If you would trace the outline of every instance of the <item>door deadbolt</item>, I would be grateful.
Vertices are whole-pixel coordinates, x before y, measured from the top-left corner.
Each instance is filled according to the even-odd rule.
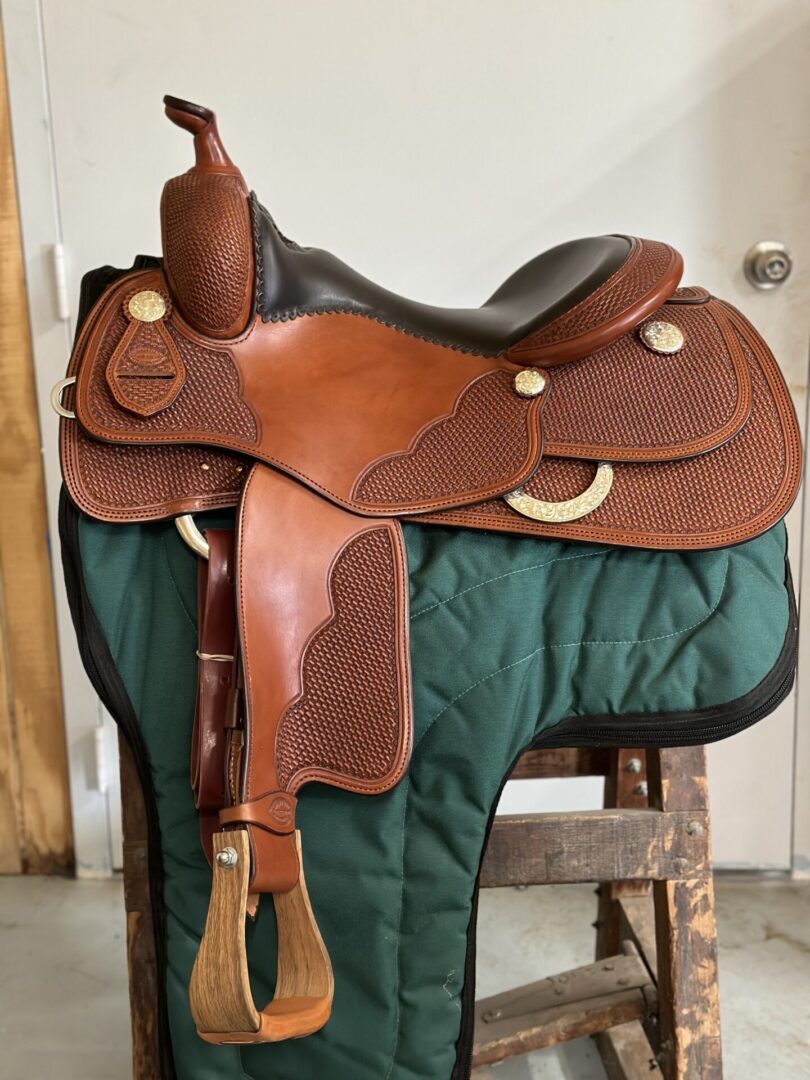
[[[756,288],[766,290],[776,288],[785,282],[791,274],[793,263],[790,253],[784,244],[774,241],[763,241],[752,246],[745,255],[743,267],[746,278]]]

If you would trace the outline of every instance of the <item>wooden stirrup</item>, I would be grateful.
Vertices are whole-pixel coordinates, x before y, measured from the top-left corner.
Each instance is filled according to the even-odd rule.
[[[190,981],[190,1007],[200,1038],[211,1043],[253,1043],[274,1042],[309,1035],[322,1028],[330,1017],[334,986],[331,964],[311,908],[304,877],[300,833],[295,834],[301,872],[298,883],[290,892],[273,894],[277,922],[278,954],[275,997],[261,1010],[256,1009],[250,988],[245,939],[245,924],[250,873],[250,845],[246,830],[241,829],[213,834],[213,878],[210,904],[204,931]]]

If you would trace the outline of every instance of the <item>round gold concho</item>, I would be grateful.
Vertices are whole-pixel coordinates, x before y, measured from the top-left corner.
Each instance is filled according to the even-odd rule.
[[[532,398],[537,396],[542,392],[545,387],[546,381],[545,376],[539,371],[535,369],[524,369],[517,374],[514,379],[514,387],[516,392],[521,396],[527,398]]]
[[[130,297],[127,303],[128,314],[135,320],[148,323],[157,321],[166,314],[167,306],[166,301],[160,293],[154,290],[141,290]]]
[[[643,324],[639,331],[642,342],[652,351],[662,354],[674,354],[680,351],[686,341],[681,329],[672,323],[657,320]]]

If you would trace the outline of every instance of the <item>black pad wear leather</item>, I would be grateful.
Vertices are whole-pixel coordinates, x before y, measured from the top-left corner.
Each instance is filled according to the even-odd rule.
[[[540,254],[510,276],[480,308],[460,309],[436,307],[402,297],[370,281],[330,253],[316,248],[301,247],[282,236],[266,209],[253,197],[252,202],[260,275],[257,300],[258,310],[264,321],[282,321],[306,314],[346,312],[364,315],[428,340],[480,354],[496,355],[569,310],[605,282],[627,259],[632,245],[626,237],[610,235],[569,241]]]

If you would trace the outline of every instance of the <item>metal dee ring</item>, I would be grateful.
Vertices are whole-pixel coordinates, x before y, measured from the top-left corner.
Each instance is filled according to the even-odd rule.
[[[184,542],[198,555],[207,560],[210,556],[210,547],[204,535],[197,526],[191,514],[186,514],[175,518],[175,525]]]
[[[557,524],[571,522],[586,516],[600,506],[610,492],[613,482],[613,468],[609,462],[600,462],[594,479],[586,490],[574,498],[560,502],[548,502],[528,495],[520,488],[503,496],[507,504],[523,516],[543,522]]]
[[[54,385],[50,394],[50,400],[52,407],[57,414],[64,418],[71,419],[77,418],[75,412],[69,410],[62,405],[61,398],[64,391],[67,387],[75,385],[77,378],[76,376],[71,376],[61,380]]]

